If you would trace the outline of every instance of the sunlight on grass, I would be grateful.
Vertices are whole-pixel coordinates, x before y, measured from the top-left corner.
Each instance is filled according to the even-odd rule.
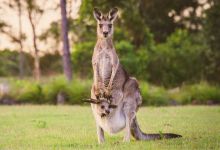
[[[171,132],[181,134],[184,138],[168,140],[146,141],[136,141],[132,139],[131,143],[122,143],[123,136],[123,132],[114,136],[110,136],[106,134],[106,142],[102,145],[97,145],[95,122],[92,115],[90,107],[76,106],[34,106],[27,105],[23,106],[0,106],[0,149],[218,149],[220,146],[220,107],[216,106],[212,107],[202,106],[168,107],[144,107],[139,110],[138,116],[138,120],[142,130],[151,133]]]

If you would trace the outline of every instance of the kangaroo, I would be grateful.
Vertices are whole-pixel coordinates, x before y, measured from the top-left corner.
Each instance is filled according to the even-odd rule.
[[[97,21],[97,34],[98,38],[94,50],[92,58],[93,73],[93,83],[91,91],[91,98],[85,101],[91,103],[92,111],[96,122],[97,130],[98,142],[103,144],[104,140],[104,131],[110,134],[114,134],[119,132],[124,129],[125,130],[124,139],[125,142],[130,142],[131,135],[137,140],[148,140],[166,138],[174,138],[181,137],[181,135],[174,134],[170,133],[158,134],[147,134],[143,133],[139,127],[136,117],[136,113],[142,102],[142,98],[140,92],[139,85],[136,79],[129,76],[120,63],[113,44],[113,24],[117,16],[118,9],[116,8],[111,9],[108,14],[104,14],[95,7],[93,12],[94,16]]]

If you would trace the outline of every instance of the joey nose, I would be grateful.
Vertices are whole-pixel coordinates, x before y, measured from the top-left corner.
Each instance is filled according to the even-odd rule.
[[[108,114],[111,112],[108,110],[104,111]]]

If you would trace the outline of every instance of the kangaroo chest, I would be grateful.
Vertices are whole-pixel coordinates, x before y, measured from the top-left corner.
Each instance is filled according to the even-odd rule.
[[[106,85],[107,85],[110,79],[112,71],[112,67],[110,53],[104,50],[103,51],[99,53],[97,60],[98,60],[97,62],[98,72],[98,76],[99,82],[101,82],[105,84]]]
[[[95,114],[96,121],[102,129],[106,132],[110,134],[115,134],[119,132],[124,129],[126,124],[125,117],[124,113],[120,110],[122,109],[115,109],[117,110],[110,115],[106,117],[101,118],[98,114],[96,116]]]

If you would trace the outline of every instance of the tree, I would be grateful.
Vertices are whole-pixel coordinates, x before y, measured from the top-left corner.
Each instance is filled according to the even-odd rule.
[[[13,10],[14,10],[15,8],[18,13],[18,19],[19,29],[19,33],[17,36],[16,33],[12,32],[10,28],[12,26],[5,24],[4,23],[1,29],[1,33],[2,32],[6,35],[14,42],[18,44],[19,44],[19,77],[22,79],[24,75],[24,64],[25,58],[23,52],[23,40],[25,40],[25,35],[22,31],[22,22],[21,18],[22,14],[22,7],[21,0],[15,0],[11,1],[6,1],[4,4]]]
[[[219,84],[220,82],[220,75],[219,77],[220,71],[220,31],[219,29],[220,25],[220,4],[219,0],[212,0],[212,2],[213,6],[207,11],[207,17],[205,21],[205,31],[207,42],[210,48],[210,51],[208,51],[207,60],[208,58],[208,65],[207,72],[208,80],[213,82],[216,83],[216,80]]]
[[[35,22],[36,20],[36,18],[35,17],[35,21],[34,22],[34,18],[37,14],[41,16],[43,12],[43,9],[42,9],[37,5],[35,0],[25,0],[26,4],[26,8],[28,16],[29,21],[31,26],[32,32],[32,36],[33,36],[32,38],[34,50],[34,77],[35,77],[37,81],[38,79],[39,81],[41,72],[40,69],[40,65],[39,50],[37,44],[37,35],[36,30],[37,22]]]
[[[24,72],[24,59],[23,50],[22,35],[23,35],[22,30],[22,22],[21,17],[22,13],[21,9],[22,11],[21,6],[21,2],[22,1],[18,0],[17,1],[15,0],[16,1],[18,8],[19,24],[19,36],[20,40],[19,44],[20,46],[19,61],[20,59],[19,64],[19,74],[20,78],[23,78]]]
[[[51,22],[50,27],[40,35],[39,39],[42,41],[43,41],[47,44],[49,44],[48,41],[50,42],[51,48],[52,49],[54,50],[55,48],[55,51],[59,51],[60,39],[60,21],[53,21],[55,22]],[[51,42],[52,40],[52,44]]]
[[[36,31],[38,24],[44,12],[44,8],[46,5],[47,0],[46,2],[45,0],[41,7],[37,2],[36,0],[24,0],[25,6],[26,6],[25,8],[27,12],[29,22],[31,26],[32,32],[32,37],[34,52],[34,76],[38,81],[40,78],[41,73],[40,66],[39,49],[38,47],[37,40],[39,38]]]
[[[63,46],[63,65],[64,73],[68,81],[71,81],[72,79],[72,75],[71,60],[69,44],[68,33],[68,24],[67,20],[66,5],[66,0],[60,0],[61,14],[61,18],[62,16],[61,20],[62,20],[61,22],[61,26]]]
[[[141,16],[141,17],[147,26],[148,25],[150,29],[154,34],[154,35],[156,42],[164,42],[168,36],[174,32],[177,28],[180,28],[185,29],[184,22],[187,20],[188,23],[191,23],[196,25],[201,24],[201,21],[198,16],[194,15],[196,14],[196,9],[200,6],[199,1],[200,0],[162,0],[164,1],[158,0],[142,0],[144,1],[140,1],[140,2],[137,9],[138,9]],[[189,15],[186,19],[182,13],[188,9],[189,9],[190,8]],[[178,21],[174,19],[176,18],[178,15],[178,18],[183,20]]]
[[[4,77],[13,76],[18,76],[19,74],[19,68],[18,64],[20,52],[16,51],[12,51],[8,49],[5,49],[0,51],[0,76],[6,76]],[[24,69],[25,67],[25,75],[29,75],[31,74],[31,70],[33,66],[33,58],[30,54],[23,52],[23,54],[25,58]]]

